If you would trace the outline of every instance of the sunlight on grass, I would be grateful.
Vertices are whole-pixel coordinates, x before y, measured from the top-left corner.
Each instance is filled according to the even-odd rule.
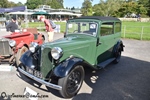
[[[140,40],[142,37],[142,40],[150,40],[150,22],[124,22],[123,20],[122,25],[122,34],[120,35],[124,38],[124,35],[125,37],[125,38],[136,39]],[[28,27],[35,27],[39,28],[37,27],[41,27],[43,28],[39,31],[45,31],[45,26],[43,22],[30,22],[28,25]],[[66,26],[66,22],[54,22],[58,25],[60,25],[60,32],[63,33],[65,32]],[[23,24],[22,27],[25,27],[25,24]],[[125,32],[125,35],[124,34]]]

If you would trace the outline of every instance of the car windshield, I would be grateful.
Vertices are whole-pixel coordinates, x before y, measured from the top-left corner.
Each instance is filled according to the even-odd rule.
[[[94,36],[96,36],[97,32],[97,26],[98,26],[96,22],[68,22],[67,25],[67,32],[66,30],[67,34],[84,34]]]

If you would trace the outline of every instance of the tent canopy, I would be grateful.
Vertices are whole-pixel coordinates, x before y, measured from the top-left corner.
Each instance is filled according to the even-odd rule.
[[[21,11],[25,11],[26,7],[24,6],[17,6],[19,7],[6,8],[0,8],[0,13],[10,12]]]
[[[39,11],[32,14],[33,15],[49,15],[47,12]]]
[[[32,15],[34,13],[30,12],[11,12],[7,14],[18,15]]]

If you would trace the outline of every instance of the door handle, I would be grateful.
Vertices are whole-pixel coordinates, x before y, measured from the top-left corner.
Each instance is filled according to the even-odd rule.
[[[99,42],[98,44],[97,42],[97,46],[101,45],[102,43],[103,42]]]

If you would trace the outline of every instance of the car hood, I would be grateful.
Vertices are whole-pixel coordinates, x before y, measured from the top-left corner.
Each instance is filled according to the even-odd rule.
[[[4,38],[10,38],[8,39],[17,38],[30,35],[30,33],[28,32],[22,32],[24,33],[17,32],[13,32],[12,34],[4,36]]]
[[[75,48],[77,47],[73,47],[77,45],[78,46],[82,45],[85,46],[82,44],[89,45],[88,43],[95,40],[95,37],[87,36],[83,36],[79,35],[81,36],[71,36],[64,38],[56,40],[50,43],[51,42],[43,44],[47,47],[53,48],[54,47],[61,47],[62,49],[68,47],[68,46],[71,47]]]
[[[47,48],[59,47],[62,48],[63,52],[63,55],[61,59],[59,60],[63,60],[73,55],[73,56],[81,58],[88,61],[95,50],[92,49],[95,49],[96,43],[96,37],[81,35],[77,35],[79,36],[69,36],[65,38],[60,39],[50,43],[46,43],[42,45],[42,47]]]

